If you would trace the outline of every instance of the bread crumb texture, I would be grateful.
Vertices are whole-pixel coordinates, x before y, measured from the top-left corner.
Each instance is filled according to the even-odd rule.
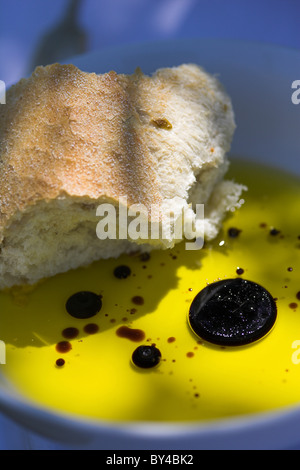
[[[95,260],[131,252],[137,249],[170,248],[179,240],[100,240],[96,235],[96,207],[102,203],[111,203],[117,208],[120,202],[127,207],[136,204],[142,205],[150,217],[152,205],[159,205],[167,212],[170,208],[177,213],[184,208],[194,216],[196,203],[205,204],[205,235],[208,240],[215,237],[226,212],[239,205],[240,196],[244,186],[223,180],[228,167],[227,157],[235,127],[234,115],[230,99],[217,79],[193,63],[171,68],[158,69],[152,76],[145,76],[139,68],[131,75],[118,74],[113,71],[100,75],[84,72],[72,65],[53,64],[45,67],[37,67],[31,77],[21,80],[7,91],[6,105],[0,107],[0,288],[34,282],[57,273],[88,264]],[[162,225],[167,222],[161,214],[158,219]]]

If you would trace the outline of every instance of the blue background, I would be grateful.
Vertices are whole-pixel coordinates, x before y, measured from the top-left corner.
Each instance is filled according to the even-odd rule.
[[[300,49],[300,0],[82,0],[80,5],[79,24],[85,31],[87,43],[86,50],[90,51],[112,45],[169,38],[198,37],[214,37],[261,41]],[[53,27],[64,13],[69,0],[0,0],[0,78],[8,85],[16,81],[29,71],[34,54],[44,33]],[[75,48],[68,56],[74,56]]]

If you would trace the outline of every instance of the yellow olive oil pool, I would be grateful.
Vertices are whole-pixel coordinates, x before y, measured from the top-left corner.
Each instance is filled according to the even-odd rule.
[[[170,251],[154,251],[148,256],[139,254],[95,262],[90,266],[65,273],[43,281],[36,286],[16,288],[0,293],[0,340],[5,344],[6,360],[0,367],[0,371],[26,398],[50,409],[109,421],[203,421],[271,410],[300,402],[300,179],[280,171],[234,158],[229,177],[248,186],[242,207],[228,216],[217,238],[199,250],[187,251],[183,242]],[[210,284],[223,280],[242,278],[262,286],[275,301],[277,312],[275,323],[263,337],[248,344],[231,346],[214,344],[195,334],[189,324],[189,310],[196,295]],[[93,293],[97,306],[90,316],[72,316],[67,308],[68,299],[80,292]]]

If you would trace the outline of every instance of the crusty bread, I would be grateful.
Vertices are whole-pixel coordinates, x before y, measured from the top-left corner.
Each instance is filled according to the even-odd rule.
[[[235,127],[231,101],[217,79],[193,64],[159,70],[150,77],[143,74],[138,68],[133,75],[119,75],[114,72],[98,75],[81,71],[73,65],[52,64],[46,67],[38,67],[30,78],[21,80],[7,92],[6,105],[0,106],[0,288],[37,281],[102,258],[114,257],[140,249],[169,248],[180,240],[173,237],[154,239],[99,239],[96,234],[97,218],[96,209],[102,203],[111,203],[117,208],[120,203],[125,207],[141,203],[147,218],[154,203],[176,214],[183,209],[194,218],[196,202],[205,204],[204,231],[207,240],[215,237],[227,211],[238,205],[243,186],[223,179],[228,166],[227,157]],[[171,221],[163,215],[158,218],[162,227]]]

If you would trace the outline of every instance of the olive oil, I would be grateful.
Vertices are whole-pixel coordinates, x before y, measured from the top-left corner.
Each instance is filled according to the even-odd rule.
[[[248,186],[244,205],[227,218],[217,239],[197,251],[187,251],[183,242],[170,251],[154,251],[148,256],[139,254],[96,262],[90,266],[65,273],[46,280],[33,287],[13,289],[0,294],[0,337],[6,348],[6,363],[0,366],[0,371],[26,398],[50,409],[98,419],[121,422],[136,421],[203,421],[267,411],[300,402],[300,226],[299,217],[300,195],[300,180],[281,171],[236,159],[232,162],[230,177]],[[209,284],[223,279],[243,278],[263,286],[276,301],[277,315],[273,328],[262,339],[243,346],[225,346],[209,343],[195,335],[188,323],[189,310],[195,296]],[[92,318],[71,316],[66,307],[67,301],[80,291],[94,293],[99,304]],[[159,358],[154,367],[139,367],[131,359],[138,346],[147,346],[156,351]]]

